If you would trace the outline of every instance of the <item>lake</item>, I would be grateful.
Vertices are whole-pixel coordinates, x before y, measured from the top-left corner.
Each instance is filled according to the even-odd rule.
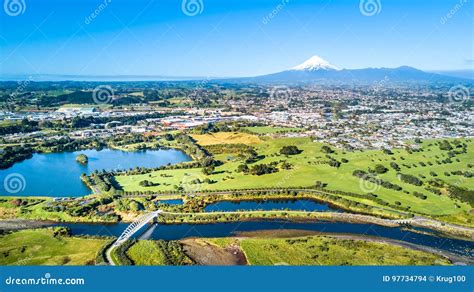
[[[204,210],[207,212],[224,211],[251,210],[289,210],[322,211],[326,211],[337,212],[338,210],[330,207],[329,205],[311,200],[301,199],[296,200],[283,200],[249,201],[222,201],[207,205]]]
[[[274,230],[291,229],[317,231],[323,233],[339,233],[366,236],[374,236],[398,240],[446,251],[473,259],[474,257],[474,242],[457,239],[443,237],[439,237],[434,234],[419,233],[408,229],[387,227],[376,225],[318,221],[319,222],[300,223],[278,220],[270,221],[250,221],[226,223],[204,224],[158,224],[148,225],[144,227],[138,232],[134,234],[133,238],[150,239],[177,240],[190,237],[225,237],[235,235],[239,232],[265,230]],[[69,227],[73,235],[119,236],[125,230],[129,224],[124,223],[108,224],[83,224],[59,223],[54,226],[64,226]],[[419,228],[419,231],[428,231]]]
[[[51,153],[45,154],[34,154],[32,158],[15,164],[11,167],[4,170],[0,170],[0,195],[29,196],[74,197],[88,195],[91,191],[80,179],[80,175],[83,173],[89,174],[96,170],[103,170],[126,169],[138,167],[144,167],[148,168],[157,167],[168,164],[173,164],[192,160],[190,157],[181,151],[172,149],[160,150],[150,150],[134,152],[127,152],[118,150],[105,149],[101,150],[86,150],[74,152]],[[75,161],[78,154],[84,154],[88,156],[89,160],[88,165],[83,165]]]

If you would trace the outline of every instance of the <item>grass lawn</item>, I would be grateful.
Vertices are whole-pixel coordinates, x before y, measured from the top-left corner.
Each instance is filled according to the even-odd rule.
[[[89,239],[65,236],[54,236],[55,229],[50,228],[46,229],[24,230],[0,236],[0,265],[81,265],[94,264],[96,255],[101,246],[108,241],[105,239]]]
[[[149,240],[141,240],[131,246],[127,251],[127,256],[133,261],[135,265],[165,265],[165,255],[156,243],[155,241]]]
[[[240,246],[246,256],[247,260],[250,265],[440,265],[449,264],[449,261],[439,256],[421,251],[417,251],[402,247],[384,243],[372,242],[368,242],[360,240],[340,239],[322,236],[309,236],[311,237],[287,238],[248,238],[240,240]]]
[[[329,155],[339,161],[346,158],[348,163],[342,163],[339,168],[335,168],[321,162],[329,160],[321,150],[322,144],[313,142],[308,138],[279,138],[261,140],[259,144],[253,144],[257,152],[265,157],[253,164],[268,163],[275,161],[286,161],[293,165],[290,170],[281,169],[275,173],[258,176],[236,172],[237,168],[242,162],[225,154],[216,155],[215,158],[226,163],[217,167],[212,175],[206,177],[199,168],[155,171],[149,174],[126,176],[117,176],[116,180],[127,191],[151,191],[174,190],[176,186],[183,186],[185,190],[197,191],[202,190],[217,190],[268,187],[290,187],[313,186],[317,180],[326,183],[328,189],[359,193],[375,193],[383,200],[392,204],[399,201],[402,206],[410,206],[413,211],[431,215],[458,217],[465,221],[471,208],[468,204],[453,200],[446,195],[446,191],[441,195],[436,195],[426,190],[425,186],[417,186],[400,181],[395,170],[390,167],[390,162],[395,162],[401,167],[400,173],[415,175],[419,178],[421,174],[426,177],[423,182],[434,178],[433,173],[439,178],[451,184],[470,189],[474,189],[474,177],[469,178],[458,175],[445,175],[445,172],[460,170],[465,171],[469,170],[468,164],[474,164],[474,141],[466,139],[462,141],[468,145],[468,153],[457,155],[450,164],[437,165],[436,161],[448,158],[447,151],[443,151],[432,141],[426,141],[421,145],[424,151],[409,153],[403,149],[393,149],[393,155],[386,154],[379,150],[357,151],[352,152],[340,150],[332,147],[335,152]],[[351,174],[357,169],[367,171],[369,167],[373,169],[378,164],[383,164],[389,171],[377,177],[401,186],[408,194],[374,185],[368,185]],[[246,134],[224,133],[218,133],[211,135],[195,135],[198,142],[208,145],[212,143],[222,144],[228,137],[232,141],[244,142],[255,141],[259,137]],[[288,156],[280,155],[278,150],[287,145],[294,145],[303,151],[299,154]],[[142,187],[137,184],[144,179],[154,181],[157,185],[150,187]],[[209,178],[216,182],[190,185],[196,178],[202,180]],[[424,200],[412,195],[416,191],[428,197]],[[354,200],[367,203],[366,199],[353,198]],[[427,166],[420,166],[423,162]]]

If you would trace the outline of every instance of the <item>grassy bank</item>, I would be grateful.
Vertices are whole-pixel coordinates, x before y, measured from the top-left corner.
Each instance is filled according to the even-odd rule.
[[[176,241],[166,241],[160,240],[156,241],[148,240],[140,240],[131,246],[127,251],[127,255],[135,265],[188,265],[193,263],[183,252],[181,245]]]
[[[0,265],[93,265],[98,251],[108,240],[104,239],[72,237],[65,234],[61,228],[49,228],[45,229],[23,230],[10,233],[0,236]]]
[[[449,264],[448,260],[442,257],[426,252],[413,250],[406,248],[389,244],[376,242],[368,242],[360,240],[340,239],[323,236],[306,236],[308,237],[285,238],[242,238],[210,239],[209,241],[218,246],[224,248],[232,244],[238,244],[245,254],[247,260],[250,265],[359,265],[442,265]]]

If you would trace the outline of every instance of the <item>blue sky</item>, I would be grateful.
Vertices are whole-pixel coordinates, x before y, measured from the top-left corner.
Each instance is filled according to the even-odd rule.
[[[318,55],[339,67],[347,68],[411,66],[427,70],[473,69],[474,63],[473,5],[471,0],[379,0],[375,16],[366,16],[361,11],[359,0],[319,1],[297,0],[111,0],[104,6],[105,0],[16,0],[24,2],[25,12],[17,16],[9,16],[6,10],[0,12],[0,74],[128,75],[205,76],[250,76],[280,71],[294,66],[314,55]],[[198,1],[202,11],[194,16],[185,15],[181,1]],[[98,11],[95,19],[90,16]]]

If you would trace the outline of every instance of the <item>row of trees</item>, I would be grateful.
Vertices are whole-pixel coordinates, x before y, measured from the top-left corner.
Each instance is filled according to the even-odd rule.
[[[385,180],[383,180],[372,175],[362,170],[354,170],[352,174],[354,176],[359,178],[360,179],[365,180],[388,189],[392,189],[396,191],[401,191],[403,190],[401,186],[397,185]]]
[[[14,123],[0,126],[0,136],[4,135],[20,133],[25,133],[37,131],[41,128],[38,127],[38,122],[34,121],[31,121],[27,119],[23,119],[22,121],[18,123]]]

